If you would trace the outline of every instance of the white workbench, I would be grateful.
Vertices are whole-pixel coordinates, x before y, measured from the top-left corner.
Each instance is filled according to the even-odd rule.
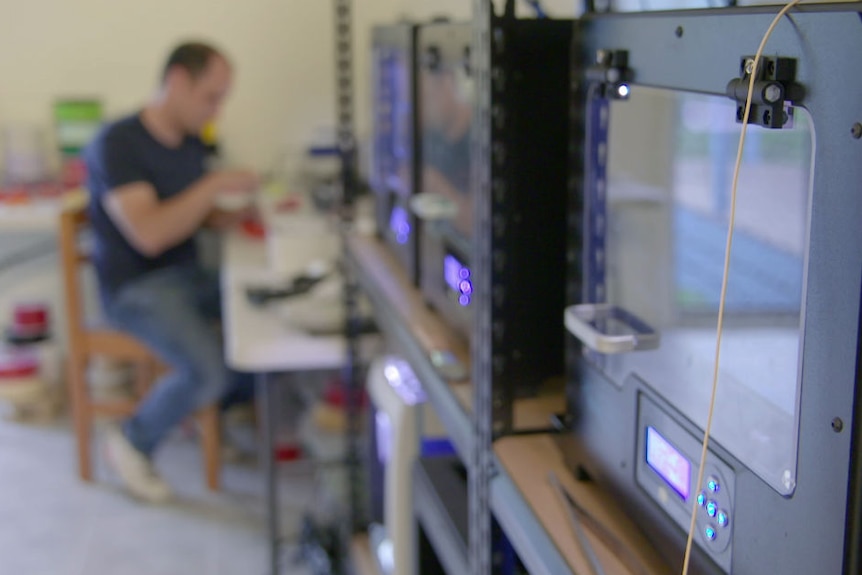
[[[267,306],[257,307],[248,302],[245,291],[248,286],[270,285],[276,287],[286,276],[270,269],[265,241],[250,238],[239,232],[229,234],[224,243],[222,260],[223,320],[227,365],[237,371],[257,373],[270,373],[330,369],[343,366],[346,355],[346,342],[344,337],[311,335],[291,325],[280,315]],[[292,252],[286,241],[282,256],[287,259],[295,257],[302,268],[306,255],[300,242]]]
[[[233,370],[257,374],[259,412],[261,417],[261,456],[266,483],[266,505],[270,574],[278,574],[281,554],[280,543],[277,483],[277,466],[274,458],[275,434],[278,411],[274,396],[280,378],[268,377],[276,373],[334,369],[343,366],[347,358],[347,341],[342,335],[312,335],[290,324],[283,314],[278,313],[278,302],[259,307],[250,303],[246,295],[247,286],[284,286],[289,279],[323,254],[338,256],[338,244],[335,229],[327,231],[320,221],[312,221],[315,216],[292,216],[285,222],[268,222],[269,233],[280,238],[276,258],[272,254],[270,240],[253,239],[236,231],[227,237],[222,248],[222,298],[226,361]],[[330,301],[324,305],[332,306],[334,302]],[[278,266],[272,265],[275,258]]]

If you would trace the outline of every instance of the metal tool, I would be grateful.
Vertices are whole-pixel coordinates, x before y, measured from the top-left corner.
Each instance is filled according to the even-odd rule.
[[[575,511],[573,501],[568,493],[562,486],[555,473],[551,471],[548,478],[558,497],[561,503],[566,510],[572,530],[575,534],[581,550],[587,559],[589,563],[591,575],[605,575],[605,571],[583,529],[583,526],[578,515]]]
[[[280,287],[268,287],[250,286],[246,288],[246,295],[249,301],[254,305],[261,306],[266,304],[273,300],[277,300],[304,295],[312,291],[314,287],[328,277],[327,275],[313,276],[303,274],[295,277],[287,285]]]
[[[581,506],[575,500],[562,485],[555,473],[552,470],[549,474],[549,481],[567,510],[571,526],[585,555],[589,561],[593,575],[605,575],[605,571],[598,559],[592,545],[587,538],[584,530],[584,526],[594,533],[598,538],[623,564],[633,575],[650,575],[639,559],[619,538]]]

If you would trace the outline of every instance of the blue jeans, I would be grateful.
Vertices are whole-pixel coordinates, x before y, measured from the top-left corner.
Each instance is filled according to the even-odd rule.
[[[153,272],[123,287],[105,306],[106,315],[116,328],[132,335],[147,345],[171,370],[159,380],[131,418],[124,422],[123,428],[130,442],[149,458],[160,443],[175,426],[198,409],[218,402],[223,410],[233,404],[252,399],[254,391],[253,376],[230,371],[225,365],[222,340],[217,327],[222,314],[219,275],[193,266],[167,268]]]

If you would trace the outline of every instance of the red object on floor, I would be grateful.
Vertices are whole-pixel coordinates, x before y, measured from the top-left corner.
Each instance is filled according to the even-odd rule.
[[[303,452],[301,446],[295,443],[285,444],[277,445],[275,449],[275,461],[282,462],[296,461],[303,458]]]
[[[47,333],[50,319],[48,305],[41,302],[23,302],[15,305],[13,310],[12,329],[16,334],[27,335],[39,335]]]

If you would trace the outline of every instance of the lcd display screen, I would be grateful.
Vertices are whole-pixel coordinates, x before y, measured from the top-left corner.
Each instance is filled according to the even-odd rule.
[[[686,501],[690,495],[691,475],[691,462],[652,427],[646,427],[646,460],[648,465],[663,479],[667,482],[670,487]]]

